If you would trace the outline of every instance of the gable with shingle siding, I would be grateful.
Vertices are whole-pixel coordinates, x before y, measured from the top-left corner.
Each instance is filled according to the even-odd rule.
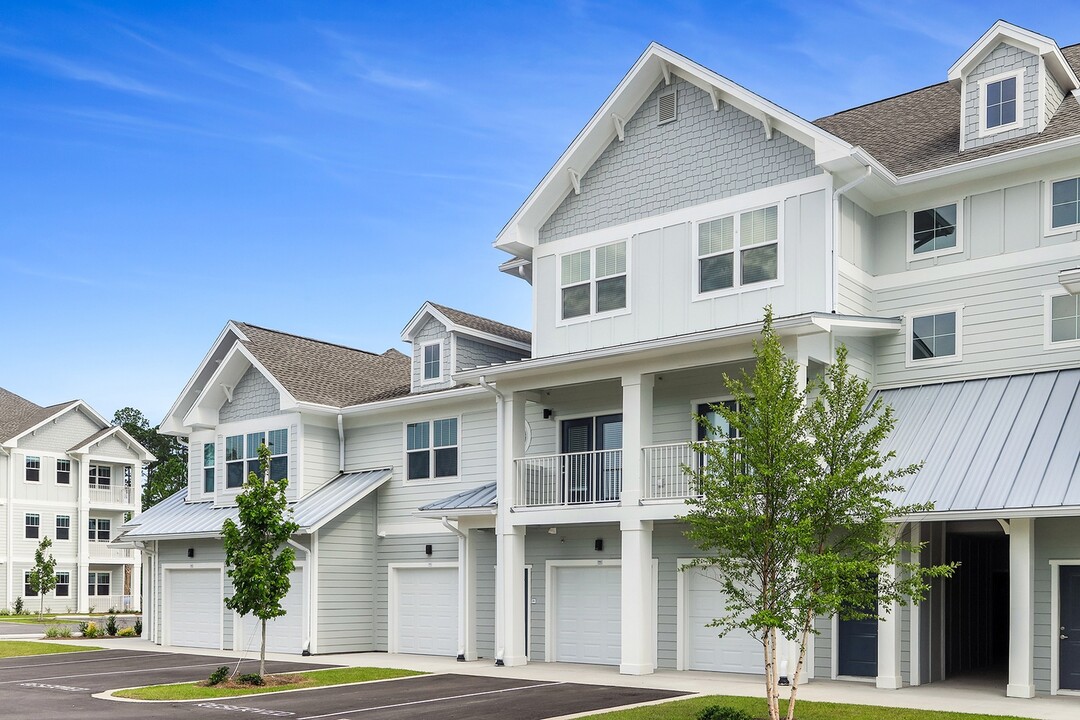
[[[260,418],[280,414],[280,394],[270,381],[257,369],[253,366],[246,371],[234,388],[231,402],[227,400],[219,409],[219,422],[223,423]]]
[[[77,409],[73,409],[39,428],[35,432],[20,439],[17,444],[20,449],[49,451],[62,453],[85,440],[102,429],[102,425]]]
[[[112,434],[92,448],[91,452],[97,455],[102,455],[114,458],[123,458],[128,459],[134,462],[139,460],[139,455],[129,446],[119,438]]]
[[[670,86],[660,83],[625,125],[625,140],[614,139],[582,177],[580,194],[570,193],[539,230],[539,240],[543,243],[722,198],[819,174],[812,149],[777,131],[767,140],[761,121],[722,101],[717,112],[709,95],[687,81],[674,77]],[[658,98],[673,89],[677,92],[677,120],[661,125],[657,123]]]
[[[964,132],[964,149],[974,149],[988,144],[1023,136],[1038,131],[1039,59],[1036,55],[1003,42],[998,45],[968,76],[965,85],[964,110],[965,123]],[[980,96],[980,84],[983,80],[1023,69],[1022,83],[1017,84],[1017,99],[1022,105],[1023,124],[1015,129],[980,137],[980,115],[982,111]]]

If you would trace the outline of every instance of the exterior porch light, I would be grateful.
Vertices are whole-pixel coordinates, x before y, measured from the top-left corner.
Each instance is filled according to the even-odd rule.
[[[1059,284],[1068,292],[1073,295],[1080,294],[1080,268],[1074,268],[1060,271],[1058,277]]]

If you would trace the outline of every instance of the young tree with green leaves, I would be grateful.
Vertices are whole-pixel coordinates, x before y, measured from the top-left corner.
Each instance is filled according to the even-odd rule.
[[[30,589],[39,596],[39,618],[43,618],[44,612],[44,595],[56,588],[57,582],[55,570],[56,560],[49,551],[52,545],[52,540],[46,535],[41,540],[35,551],[34,565],[29,574],[29,583]]]
[[[877,617],[877,608],[919,601],[928,589],[927,579],[951,575],[952,566],[925,567],[908,559],[922,548],[899,537],[894,519],[931,510],[931,505],[897,505],[891,498],[902,489],[901,479],[917,472],[920,465],[884,469],[893,456],[879,449],[895,425],[894,413],[878,399],[870,402],[871,384],[851,373],[843,346],[822,378],[802,387],[798,365],[786,355],[774,328],[771,308],[766,308],[762,333],[754,347],[756,362],[753,372],[723,379],[736,402],[712,407],[734,431],[734,440],[692,444],[702,461],[694,468],[687,467],[700,495],[689,500],[687,536],[708,554],[690,565],[709,569],[725,591],[726,602],[711,625],[723,634],[738,627],[747,631],[763,645],[769,719],[779,720],[780,638],[797,643],[800,658],[792,676],[787,718],[793,718],[797,692],[815,616]],[[715,429],[706,417],[697,418],[715,436]]]
[[[259,675],[265,674],[266,621],[286,614],[281,602],[290,589],[289,573],[294,569],[295,551],[286,544],[299,527],[294,521],[285,495],[288,479],[273,480],[270,476],[270,450],[264,443],[258,447],[260,474],[250,472],[243,489],[237,497],[239,524],[227,519],[223,524],[222,535],[226,556],[227,572],[233,584],[233,595],[225,600],[226,606],[244,615],[255,615],[261,622],[261,641]]]

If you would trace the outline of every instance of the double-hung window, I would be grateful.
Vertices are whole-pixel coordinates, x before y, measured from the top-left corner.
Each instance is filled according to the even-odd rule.
[[[88,594],[91,596],[106,596],[110,595],[111,578],[111,573],[107,572],[89,572],[87,576],[88,580]]]
[[[226,489],[241,488],[248,474],[253,472],[257,475],[261,472],[258,448],[265,443],[269,449],[271,454],[269,471],[271,480],[279,480],[287,477],[288,467],[288,429],[266,431],[226,437],[225,441],[226,457]]]
[[[109,542],[111,538],[111,520],[103,518],[90,518],[88,521],[88,539],[92,542]]]
[[[1076,341],[1080,341],[1080,295],[1064,294],[1055,294],[1049,297],[1049,342],[1075,345]]]
[[[213,493],[215,489],[215,443],[209,442],[203,444],[203,491],[206,493]]]
[[[70,484],[71,464],[70,459],[56,459],[56,484]]]
[[[1072,178],[1052,182],[1050,196],[1050,220],[1052,229],[1067,228],[1080,224],[1080,178]]]
[[[55,522],[55,535],[57,540],[70,540],[70,527],[71,521],[70,516],[62,515],[57,515]]]
[[[627,245],[626,240],[561,256],[560,275],[561,294],[560,299],[562,320],[592,315],[611,313],[627,308]]]
[[[34,589],[31,581],[32,571],[24,571],[24,597],[37,597],[38,593]]]
[[[958,203],[954,203],[916,211],[912,215],[912,234],[911,257],[927,257],[960,248],[958,241]]]
[[[56,585],[54,591],[54,595],[57,597],[70,597],[70,573],[65,571],[55,573]]]
[[[731,290],[737,287],[778,280],[779,274],[779,205],[773,205],[699,223],[697,227],[697,293],[702,294]]]
[[[27,539],[36,539],[40,537],[40,515],[36,513],[26,513],[24,520],[24,537]]]
[[[909,362],[919,363],[937,360],[960,360],[960,318],[958,310],[910,317],[908,336],[909,351],[908,356]]]
[[[448,418],[437,420],[406,424],[406,437],[407,480],[443,479],[458,477],[458,418]]]
[[[442,379],[442,342],[433,342],[422,346],[422,382],[436,382]]]
[[[26,456],[25,461],[25,480],[29,482],[40,482],[40,474],[41,458],[38,456]]]
[[[111,487],[111,466],[99,465],[89,465],[89,483],[91,488],[107,489]]]

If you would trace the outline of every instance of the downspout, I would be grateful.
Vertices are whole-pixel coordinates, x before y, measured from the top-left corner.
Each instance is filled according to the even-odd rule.
[[[337,413],[337,424],[339,443],[339,473],[344,473],[345,469],[345,438],[343,424],[343,417],[341,413]]]
[[[459,663],[468,661],[466,650],[468,630],[467,616],[469,613],[469,589],[467,581],[469,576],[468,567],[468,535],[450,522],[447,516],[442,516],[441,521],[442,526],[458,536],[458,619],[459,651],[456,659]]]
[[[838,311],[839,279],[839,265],[838,250],[840,242],[840,197],[861,184],[872,175],[872,165],[866,164],[865,173],[834,191],[833,196],[833,210],[832,217],[833,233],[831,253],[831,312],[835,315]]]
[[[290,537],[287,541],[288,545],[303,552],[307,563],[307,572],[304,573],[308,586],[308,622],[303,622],[304,636],[302,640],[303,647],[302,656],[309,656],[312,654],[310,649],[311,643],[311,631],[310,622],[313,606],[312,602],[314,595],[313,590],[314,584],[312,580],[313,564],[311,551]],[[315,544],[315,537],[312,533],[312,543]]]

